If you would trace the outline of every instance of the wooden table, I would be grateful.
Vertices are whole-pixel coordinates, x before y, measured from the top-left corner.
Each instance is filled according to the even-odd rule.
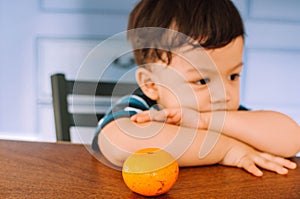
[[[92,155],[88,151],[84,145],[61,143],[44,143],[32,142],[10,141],[0,140],[0,198],[64,198],[68,199],[81,198],[141,198],[143,197],[132,192],[127,188],[122,179],[121,172],[111,168],[101,163]],[[293,159],[299,165],[298,169],[290,171],[288,175],[283,176],[270,172],[265,171],[264,176],[260,178],[252,176],[241,169],[221,166],[212,166],[189,168],[181,168],[178,181],[170,191],[158,198],[265,198],[300,198],[300,158]]]

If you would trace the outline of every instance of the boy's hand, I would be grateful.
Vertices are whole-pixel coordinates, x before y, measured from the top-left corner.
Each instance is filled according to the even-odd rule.
[[[223,159],[219,164],[230,166],[236,166],[244,169],[250,173],[256,176],[262,176],[263,174],[260,168],[263,168],[283,175],[288,173],[288,169],[295,169],[297,165],[293,162],[287,159],[277,156],[272,155],[264,152],[260,152],[249,146],[241,142],[237,142],[227,153]]]
[[[207,122],[202,115],[205,114],[191,109],[185,108],[165,108],[167,109],[159,110],[160,111],[154,110],[144,111],[140,113],[136,114],[131,117],[131,120],[138,123],[151,122],[149,121],[165,122],[169,124],[180,125],[191,128],[202,129],[207,129]]]

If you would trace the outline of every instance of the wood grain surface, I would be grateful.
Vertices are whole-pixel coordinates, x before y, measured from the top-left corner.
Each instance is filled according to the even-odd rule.
[[[69,199],[80,198],[144,198],[132,192],[127,188],[122,179],[120,171],[109,167],[103,164],[90,153],[84,145],[63,143],[52,143],[30,142],[0,140],[0,198],[65,198]],[[264,176],[260,178],[251,175],[241,169],[216,165],[211,166],[184,168],[180,168],[179,178],[173,188],[167,193],[157,198],[261,198],[300,198],[300,158],[292,158],[298,165],[297,170],[291,170],[288,175],[283,176],[270,172],[264,170]]]

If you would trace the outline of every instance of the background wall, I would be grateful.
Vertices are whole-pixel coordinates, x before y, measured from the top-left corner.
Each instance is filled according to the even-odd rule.
[[[136,0],[28,0],[24,1],[18,0],[0,0],[0,121],[0,138],[45,141],[55,141],[54,122],[51,101],[50,75],[56,72],[65,72],[68,78],[74,78],[82,62],[89,52],[101,41],[113,35],[126,30],[127,17]],[[300,1],[296,0],[234,0],[244,19],[247,34],[244,61],[245,69],[242,76],[242,103],[254,109],[271,109],[283,112],[291,116],[300,124],[300,38]],[[105,79],[118,79],[119,75],[130,69],[114,66],[108,71]],[[116,40],[107,46],[107,54],[111,53],[120,46]],[[83,140],[89,142],[90,136]],[[135,81],[130,77],[127,81]],[[75,140],[80,138],[73,135]]]

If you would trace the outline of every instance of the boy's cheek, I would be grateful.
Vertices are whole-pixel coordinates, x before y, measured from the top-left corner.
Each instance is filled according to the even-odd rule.
[[[172,86],[167,87],[163,87],[163,89],[161,89],[159,100],[156,102],[166,108],[187,108],[199,111],[200,112],[210,111],[211,109],[210,98],[210,94],[208,90],[196,90],[189,84],[178,84],[177,86],[171,87]]]

